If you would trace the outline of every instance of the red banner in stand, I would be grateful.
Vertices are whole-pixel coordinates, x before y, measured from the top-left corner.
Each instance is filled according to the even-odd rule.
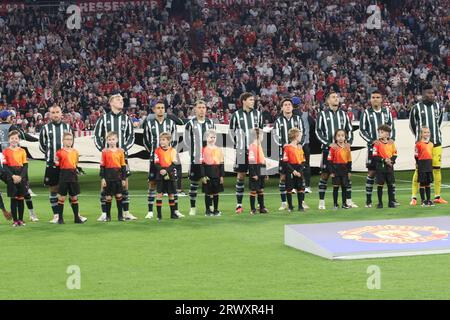
[[[76,130],[75,133],[75,137],[82,137],[91,136],[93,135],[93,131],[84,131]]]
[[[270,0],[207,0],[206,2],[208,7],[213,8],[224,8],[235,5],[239,5],[243,6],[254,7],[259,5],[263,5],[268,4]]]
[[[116,0],[112,1],[104,0],[80,0],[76,2],[80,8],[82,13],[92,13],[111,12],[118,11],[123,7],[129,4],[136,5],[146,5],[150,8],[157,7],[161,7],[161,0],[134,0],[136,1],[130,0]]]

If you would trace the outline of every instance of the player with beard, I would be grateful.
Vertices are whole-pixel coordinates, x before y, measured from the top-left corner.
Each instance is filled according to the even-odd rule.
[[[325,195],[327,187],[327,183],[330,175],[328,160],[328,156],[331,148],[337,148],[334,138],[335,132],[339,129],[345,130],[347,134],[347,139],[349,146],[353,141],[352,125],[345,111],[339,108],[339,98],[338,94],[334,92],[331,92],[327,95],[326,102],[329,107],[319,113],[316,122],[316,135],[318,139],[322,144],[322,151],[321,174],[318,189],[319,187],[319,210],[325,210]],[[358,207],[353,202],[351,198],[351,182],[347,186],[347,206],[352,207]]]

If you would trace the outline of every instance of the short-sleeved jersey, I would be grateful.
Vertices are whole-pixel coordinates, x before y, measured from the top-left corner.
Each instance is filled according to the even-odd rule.
[[[206,145],[202,150],[202,159],[203,165],[202,167],[204,171],[204,175],[211,178],[216,178],[224,176],[224,156],[221,148],[215,146],[211,147]]]
[[[329,161],[333,164],[347,164],[352,161],[351,152],[350,148],[347,148],[339,146],[336,148],[330,148],[330,151],[328,157],[328,161]]]
[[[79,154],[77,150],[73,149],[61,149],[56,152],[55,159],[55,163],[60,169],[65,170],[76,170],[76,169],[78,165],[79,158]]]
[[[290,164],[295,165],[301,164],[305,162],[305,158],[303,149],[294,146],[289,144],[289,145],[284,146],[283,151],[283,161]]]
[[[158,147],[155,151],[155,156],[154,160],[155,164],[159,164],[162,168],[167,168],[171,166],[174,162],[176,159],[177,152],[174,148],[170,147],[166,150],[161,147]]]
[[[113,150],[109,149],[105,149],[102,151],[102,155],[100,164],[101,170],[100,174],[102,178],[103,178],[107,181],[116,181],[125,180],[126,176],[126,172],[125,168],[126,164],[125,159],[125,153],[123,149],[119,148]]]
[[[380,143],[375,145],[374,147],[373,156],[375,157],[379,157],[383,159],[390,159],[395,156],[396,158],[397,154],[397,150],[395,144],[391,144],[382,142]]]
[[[106,149],[102,151],[102,156],[101,160],[100,165],[108,169],[112,168],[117,169],[122,168],[122,166],[126,166],[125,159],[125,154],[123,149],[117,148],[116,150]]]
[[[224,158],[222,150],[218,147],[216,146],[212,147],[208,146],[205,146],[202,150],[202,160],[203,164],[210,165],[219,165],[223,163],[224,162]]]
[[[20,147],[18,147],[13,149],[9,147],[3,151],[3,165],[11,167],[23,167],[24,164],[28,163],[26,154],[25,150]]]
[[[248,154],[248,163],[251,164],[265,164],[265,157],[263,149],[261,145],[255,143],[251,143],[249,147]]]
[[[415,155],[418,160],[432,160],[433,158],[433,150],[434,144],[431,142],[428,142],[420,141],[416,143],[415,148]]]
[[[433,149],[434,145],[431,141],[429,142],[420,141],[416,143],[415,148],[415,157],[417,160],[417,166],[419,173],[430,172],[430,174],[433,170]]]

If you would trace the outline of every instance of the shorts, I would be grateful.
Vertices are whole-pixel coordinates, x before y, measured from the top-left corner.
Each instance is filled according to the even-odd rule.
[[[322,173],[330,173],[329,168],[329,163],[328,158],[329,152],[329,148],[322,150],[322,157],[320,166],[321,172]]]
[[[192,181],[199,181],[202,177],[203,179],[202,172],[202,165],[200,164],[191,164],[190,166],[189,175],[189,179]]]
[[[260,176],[259,175],[258,180],[256,180],[251,177],[249,177],[249,187],[250,191],[258,191],[264,189],[265,185],[265,176]]]
[[[104,188],[104,192],[105,192],[107,196],[114,196],[117,194],[122,194],[123,192],[123,190],[122,181],[106,181],[106,187]]]
[[[367,152],[366,167],[368,170],[372,171],[376,171],[376,163],[374,162],[373,155],[373,150],[374,150],[373,146],[368,146]]]
[[[418,177],[418,182],[422,185],[428,185],[432,183],[433,181],[433,173],[431,172],[420,172],[419,170]]]
[[[338,175],[332,178],[332,182],[333,186],[338,186],[347,187],[349,184],[349,179],[348,175]]]
[[[44,185],[50,187],[57,186],[59,182],[59,176],[60,170],[58,167],[54,166],[47,166],[45,172],[44,181]]]
[[[209,195],[213,194],[217,194],[224,191],[224,187],[223,184],[220,183],[220,178],[210,178],[206,184],[202,184],[202,190],[205,194]]]
[[[378,171],[377,173],[376,171],[376,183],[379,185],[384,185],[386,182],[388,185],[392,185],[395,183],[395,179],[394,172],[392,171],[382,172]]]
[[[157,169],[153,161],[150,161],[149,168],[148,181],[155,181],[157,177]]]
[[[21,196],[24,197],[28,195],[28,190],[27,186],[28,184],[25,178],[18,184],[14,184],[12,180],[12,179],[8,181],[7,186],[7,196],[11,198],[17,197]]]
[[[80,194],[80,186],[78,182],[60,182],[58,186],[58,194],[62,196],[67,196],[65,195],[69,194],[69,196],[78,196],[76,195]]]
[[[158,180],[157,183],[157,193],[164,193],[170,194],[174,194],[178,193],[176,191],[175,181],[171,179],[172,180]]]
[[[442,146],[436,146],[438,147],[433,147],[432,152],[432,164],[433,168],[440,168],[442,164]]]
[[[245,153],[240,152],[236,154],[236,157],[234,167],[234,172],[239,173],[248,173],[248,168],[249,170],[248,163],[248,151],[245,151]]]
[[[286,177],[286,189],[287,191],[291,191],[294,189],[301,191],[302,191],[305,189],[305,185],[303,177],[297,177],[292,174],[287,174]]]

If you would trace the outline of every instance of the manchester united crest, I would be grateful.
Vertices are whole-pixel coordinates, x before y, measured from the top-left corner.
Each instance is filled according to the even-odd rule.
[[[361,241],[359,242],[374,243],[401,244],[421,243],[433,241],[447,239],[450,231],[442,230],[434,226],[419,226],[397,225],[376,225],[374,226],[368,226],[342,231],[339,232],[343,239]]]

